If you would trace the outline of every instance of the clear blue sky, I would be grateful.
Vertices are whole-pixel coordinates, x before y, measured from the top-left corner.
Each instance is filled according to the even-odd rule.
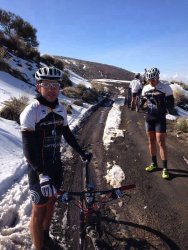
[[[178,75],[188,78],[188,0],[103,0],[20,0],[0,0],[0,8],[12,12],[21,17],[37,29],[37,35],[39,43],[39,52],[54,55],[59,55],[81,59],[109,64],[124,68],[132,71],[141,72],[146,68],[154,66],[159,68],[162,74],[171,75],[178,73]]]

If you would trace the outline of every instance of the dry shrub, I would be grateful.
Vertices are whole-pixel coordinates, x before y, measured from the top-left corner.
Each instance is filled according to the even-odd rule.
[[[91,84],[93,89],[98,92],[100,93],[104,92],[104,85],[96,82],[94,81],[92,81]]]
[[[72,114],[73,109],[71,105],[69,104],[67,105],[66,106],[67,114]]]
[[[185,132],[183,133],[188,133],[188,119],[184,118],[179,118],[177,121],[177,125],[176,126],[178,131]]]
[[[22,96],[20,99],[13,97],[3,103],[4,105],[4,106],[0,111],[0,116],[6,119],[12,120],[18,122],[16,123],[20,123],[19,118],[19,117],[21,113],[27,105],[29,100],[27,97]]]
[[[83,107],[83,101],[81,100],[75,100],[73,103],[73,104],[78,106]]]
[[[91,103],[91,104],[97,101],[98,100],[98,96],[97,92],[92,89],[87,88],[83,85],[80,84],[76,87],[67,87],[62,90],[62,94],[69,97],[70,98],[75,98],[82,99],[84,102]]]
[[[5,49],[2,47],[0,47],[0,60],[3,60],[5,57],[7,53]]]
[[[73,108],[72,106],[64,101],[60,101],[61,104],[65,106],[67,113],[68,114],[72,114]]]
[[[98,96],[96,92],[91,89],[87,89],[83,94],[82,96],[82,100],[86,102],[91,104],[95,103],[98,99]]]
[[[79,98],[80,96],[77,89],[74,87],[66,87],[62,90],[62,94],[64,94],[66,96],[70,98]]]
[[[8,72],[9,74],[10,67],[8,63],[3,60],[0,60],[0,70],[3,71]]]
[[[173,89],[173,95],[175,100],[175,104],[178,105],[184,104],[188,103],[188,95],[187,97],[181,87],[176,86],[178,87],[174,88]]]

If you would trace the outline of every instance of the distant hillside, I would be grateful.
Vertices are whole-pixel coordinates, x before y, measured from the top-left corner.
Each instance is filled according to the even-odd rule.
[[[103,78],[107,79],[132,80],[134,76],[134,73],[124,69],[110,65],[93,62],[86,61],[78,59],[71,58],[60,56],[53,56],[55,57],[62,60],[66,69],[72,70],[72,71],[89,80],[95,79],[99,79]]]

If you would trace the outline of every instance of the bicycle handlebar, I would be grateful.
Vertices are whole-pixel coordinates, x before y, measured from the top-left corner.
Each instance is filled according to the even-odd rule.
[[[58,195],[57,199],[60,200],[63,195],[63,194],[67,193],[70,196],[79,196],[79,197],[88,195],[95,194],[96,196],[110,193],[112,194],[117,190],[119,190],[123,192],[123,191],[135,188],[137,186],[134,184],[130,184],[128,185],[122,186],[118,188],[115,188],[107,190],[89,191],[91,190],[78,192],[70,191],[71,192],[61,191],[61,189]]]

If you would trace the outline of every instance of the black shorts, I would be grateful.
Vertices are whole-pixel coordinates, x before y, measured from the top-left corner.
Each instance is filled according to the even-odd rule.
[[[160,133],[166,133],[166,118],[164,117],[161,119],[154,120],[156,119],[151,120],[147,120],[145,123],[146,132],[152,132],[152,131]]]
[[[39,177],[38,175],[29,164],[28,166],[28,174],[29,184],[30,194],[32,202],[33,203],[37,205],[41,205],[47,203],[49,199],[49,198],[42,195],[41,189],[39,181]],[[56,189],[59,190],[61,187],[63,180],[63,170],[61,162],[57,162],[59,163],[52,165],[50,169],[47,174],[48,176],[52,178],[53,183]]]

